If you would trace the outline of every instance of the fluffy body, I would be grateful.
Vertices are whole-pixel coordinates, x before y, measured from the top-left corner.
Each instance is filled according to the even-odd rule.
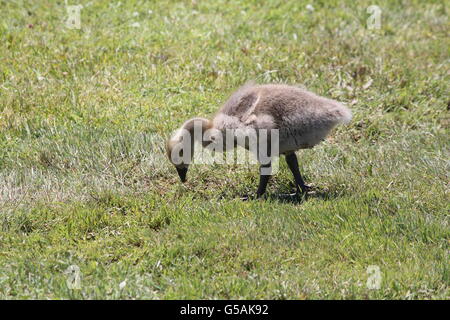
[[[340,103],[334,100],[322,97],[299,87],[277,84],[256,85],[252,84],[246,84],[233,93],[226,103],[222,106],[212,121],[212,127],[222,131],[229,129],[279,129],[279,151],[283,154],[306,148],[311,148],[322,141],[337,124],[350,122],[352,116],[350,110]]]

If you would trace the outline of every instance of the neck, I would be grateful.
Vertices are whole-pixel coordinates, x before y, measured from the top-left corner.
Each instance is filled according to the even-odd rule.
[[[212,128],[212,124],[210,120],[203,118],[196,117],[191,119],[187,121],[183,124],[182,128],[188,131],[194,139],[201,142],[204,132]]]

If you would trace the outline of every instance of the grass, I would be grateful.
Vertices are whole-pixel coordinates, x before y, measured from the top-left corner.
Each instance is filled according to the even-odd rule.
[[[81,299],[103,298],[172,299],[177,298],[364,299],[450,299],[449,130],[449,63],[448,8],[440,1],[298,1],[148,1],[81,1],[81,30],[66,28],[66,9],[63,1],[4,1],[0,1],[0,299]],[[301,84],[322,95],[347,103],[355,115],[350,125],[337,128],[325,142],[311,150],[297,152],[306,181],[314,184],[319,190],[301,203],[284,202],[278,195],[290,190],[291,176],[284,162],[269,186],[269,197],[261,201],[240,202],[239,196],[255,190],[257,182],[257,166],[196,165],[190,170],[188,183],[182,186],[164,154],[164,139],[188,117],[211,115],[235,88],[251,78],[260,83],[273,82]],[[374,3],[382,9],[381,29],[369,30],[367,8]],[[81,271],[80,289],[70,289],[65,271],[75,264]],[[381,269],[381,288],[369,289],[366,284],[371,275],[366,270],[373,264]],[[305,8],[311,2],[314,11]]]

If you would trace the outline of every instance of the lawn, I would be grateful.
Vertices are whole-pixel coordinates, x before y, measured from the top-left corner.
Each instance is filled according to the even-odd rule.
[[[449,165],[450,135],[449,10],[444,1],[263,1],[69,1],[70,5],[81,4],[80,29],[72,28],[64,1],[0,0],[0,299],[217,299],[450,299],[450,228]],[[283,159],[268,189],[268,198],[243,202],[239,196],[257,190],[258,165],[192,165],[186,185],[180,183],[175,170],[165,158],[164,140],[190,116],[211,116],[235,89],[251,78],[260,83],[284,83],[302,85],[317,93],[346,103],[355,115],[350,125],[338,127],[327,140],[313,149],[298,152],[299,162],[307,183],[314,185],[315,191],[301,202],[287,201],[278,195],[292,190],[291,175]],[[373,26],[373,3],[381,10],[379,29]]]

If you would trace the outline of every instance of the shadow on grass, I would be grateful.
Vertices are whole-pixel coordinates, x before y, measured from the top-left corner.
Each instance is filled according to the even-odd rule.
[[[300,204],[307,201],[311,199],[319,199],[327,201],[330,200],[337,199],[343,196],[343,190],[331,190],[318,187],[312,187],[306,194],[286,193],[280,193],[276,192],[267,196],[267,199],[273,200],[278,202],[285,203]]]
[[[271,193],[266,193],[261,199],[257,199],[256,195],[252,194],[246,195],[239,197],[242,201],[254,201],[258,200],[267,201],[267,200],[282,203],[300,204],[309,200],[314,199],[321,199],[325,201],[337,199],[345,195],[345,191],[341,189],[335,189],[331,190],[313,186],[306,194],[296,194],[295,192],[289,193],[279,191]],[[229,198],[229,196],[221,195],[218,199],[224,199]]]

